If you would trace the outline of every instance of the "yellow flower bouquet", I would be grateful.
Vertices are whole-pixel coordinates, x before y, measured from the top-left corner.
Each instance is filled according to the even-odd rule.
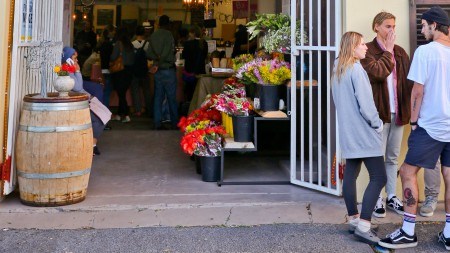
[[[282,84],[287,80],[291,79],[291,74],[290,67],[289,63],[282,61],[278,59],[266,60],[260,59],[262,58],[257,58],[245,64],[237,71],[236,76],[242,83],[247,84],[255,84],[278,85]]]

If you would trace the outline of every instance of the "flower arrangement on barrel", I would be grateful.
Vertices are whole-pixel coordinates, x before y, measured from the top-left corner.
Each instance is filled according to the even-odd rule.
[[[76,67],[74,65],[70,65],[66,63],[65,63],[61,65],[56,65],[53,70],[59,76],[69,76],[69,73],[75,73],[76,71]]]
[[[76,72],[76,68],[75,65],[70,65],[66,63],[61,64],[63,65],[56,65],[53,69],[53,70],[58,76],[54,81],[53,85],[55,89],[55,90],[59,92],[59,97],[67,97],[70,90],[72,90],[75,84],[75,80],[70,77],[69,74],[74,73]]]

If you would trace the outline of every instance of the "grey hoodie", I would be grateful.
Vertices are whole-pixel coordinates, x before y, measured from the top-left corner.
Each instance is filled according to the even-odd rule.
[[[343,158],[360,158],[382,156],[382,135],[383,123],[379,116],[374,103],[370,82],[368,76],[359,61],[345,71],[338,82],[334,74],[336,70],[337,59],[334,64],[333,77],[331,81],[333,98],[337,112],[339,140],[341,150]]]

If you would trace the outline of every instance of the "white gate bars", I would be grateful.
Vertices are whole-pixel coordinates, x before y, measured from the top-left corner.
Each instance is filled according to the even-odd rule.
[[[15,15],[13,37],[12,62],[9,99],[8,122],[7,155],[12,157],[12,166],[10,180],[5,182],[4,193],[7,194],[13,191],[15,183],[14,168],[14,145],[20,114],[22,102],[22,98],[27,94],[32,93],[38,93],[41,91],[42,77],[46,80],[53,80],[52,66],[60,63],[62,48],[63,0],[16,0],[14,8]],[[47,81],[46,86],[47,91],[53,90],[52,83]],[[46,70],[43,77],[40,71],[41,67]],[[31,63],[30,59],[35,59]]]
[[[290,175],[291,183],[335,195],[341,195],[341,181],[339,177],[339,167],[340,155],[338,145],[336,114],[331,98],[331,92],[330,81],[333,62],[337,55],[341,31],[341,0],[291,0],[291,34],[296,34],[296,23],[300,21],[300,29],[301,37],[300,41],[296,41],[296,36],[291,36],[291,68],[292,72],[290,92],[291,138]],[[307,41],[303,34],[306,29]]]

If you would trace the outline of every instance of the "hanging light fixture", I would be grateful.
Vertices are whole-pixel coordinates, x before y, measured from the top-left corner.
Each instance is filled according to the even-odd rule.
[[[200,8],[205,7],[206,1],[208,0],[183,0],[183,5],[187,7],[188,9],[191,8]]]
[[[208,2],[208,6],[212,7],[222,5],[220,4],[229,5],[232,3],[232,0],[207,0]]]

